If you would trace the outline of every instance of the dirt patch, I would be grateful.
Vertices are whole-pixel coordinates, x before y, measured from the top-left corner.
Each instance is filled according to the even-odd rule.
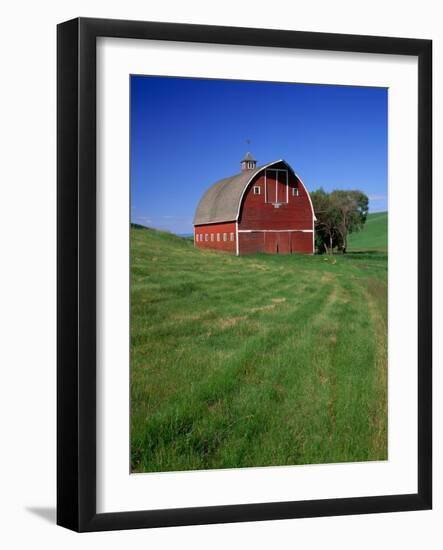
[[[249,312],[254,313],[272,310],[286,302],[286,298],[280,297],[276,298],[271,299],[272,303],[270,304],[265,305],[256,307],[249,309]]]
[[[207,311],[191,314],[193,313],[177,313],[172,315],[171,318],[176,321],[191,321],[200,320],[202,319],[212,311],[207,310]]]
[[[222,407],[222,405],[221,401],[218,400],[208,405],[208,411],[211,413],[216,413],[220,411]]]
[[[277,304],[272,303],[274,304],[270,304],[263,306],[252,308],[249,311],[252,313],[260,312],[262,311],[266,311],[274,309],[277,305]]]
[[[263,271],[268,271],[271,269],[267,266],[262,264],[254,263],[253,263],[249,265],[251,266],[249,267]]]
[[[327,298],[326,305],[329,306],[334,304],[338,299],[338,294],[337,289],[335,286],[330,293]]]
[[[222,329],[226,329],[236,325],[238,323],[247,319],[247,316],[241,316],[237,317],[233,317],[221,319],[217,321],[217,324],[218,328]]]
[[[324,272],[320,280],[321,283],[327,283],[332,282],[335,278],[335,277],[332,273],[326,272]]]

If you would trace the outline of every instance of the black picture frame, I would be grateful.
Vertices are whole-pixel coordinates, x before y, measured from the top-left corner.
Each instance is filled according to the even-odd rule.
[[[80,18],[57,25],[57,59],[57,180],[58,184],[57,215],[57,317],[57,524],[76,531],[92,531],[327,516],[431,509],[432,503],[432,263],[432,148],[432,44],[431,40],[333,34],[150,22]],[[351,52],[410,55],[418,58],[418,355],[418,490],[416,494],[236,505],[112,513],[96,513],[96,248],[96,41],[98,37],[126,38]]]

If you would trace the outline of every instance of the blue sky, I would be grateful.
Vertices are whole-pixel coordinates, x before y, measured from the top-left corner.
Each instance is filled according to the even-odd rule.
[[[322,187],[328,191],[335,189],[360,189],[370,197],[370,212],[387,211],[387,89],[283,83],[140,76],[131,76],[131,222],[177,233],[191,233],[194,211],[203,192],[216,181],[239,172],[239,161],[248,149],[261,164],[282,158],[290,164],[310,191]]]

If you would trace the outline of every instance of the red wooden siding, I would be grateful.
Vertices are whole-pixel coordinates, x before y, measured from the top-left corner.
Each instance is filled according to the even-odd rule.
[[[279,238],[278,247],[278,253],[281,254],[287,254],[291,253],[291,233],[282,232],[277,234]]]
[[[249,233],[238,233],[239,245],[239,251],[240,255],[253,254],[259,252],[265,252],[265,233],[261,232],[253,232]]]
[[[272,254],[278,254],[305,253],[309,254],[313,253],[313,237],[311,232],[307,232],[295,231],[291,232],[279,231],[257,231],[253,232],[239,233],[239,252],[241,255],[250,254],[261,252]]]
[[[264,250],[267,254],[268,253],[274,254],[278,252],[278,234],[273,232],[263,233],[264,239]]]
[[[290,244],[291,248],[291,252],[306,253],[313,253],[314,250],[313,235],[312,233],[301,233],[297,232],[295,233],[291,233],[291,240]]]
[[[214,224],[195,226],[194,237],[195,246],[202,248],[213,249],[236,253],[236,222],[230,222],[228,223],[224,223]],[[224,234],[226,234],[226,242],[224,239]],[[219,235],[219,240],[217,240],[217,235]]]

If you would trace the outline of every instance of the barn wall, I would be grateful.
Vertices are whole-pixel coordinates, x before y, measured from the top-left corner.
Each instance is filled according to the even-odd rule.
[[[213,224],[197,226],[195,227],[194,236],[194,242],[196,247],[200,248],[220,250],[233,253],[236,253],[236,222],[229,222],[227,223]],[[223,236],[226,232],[227,241],[224,241]],[[220,241],[217,240],[217,234],[220,234]],[[201,235],[203,240],[199,240]],[[233,240],[230,239],[232,234]]]
[[[289,171],[288,176],[289,193],[287,203],[283,203],[278,209],[273,206],[272,202],[285,200],[286,182],[282,180],[282,174],[278,172],[277,196],[275,196],[275,173],[270,175],[267,179],[267,187],[265,191],[265,172],[260,173],[251,183],[244,197],[239,220],[239,229],[312,229],[312,211],[308,195],[296,176]],[[255,195],[253,191],[254,186],[260,186],[261,194]],[[298,187],[299,196],[292,196],[292,187]],[[287,168],[283,163],[270,168]]]
[[[252,233],[238,233],[239,243],[239,251],[240,255],[252,254],[265,251],[264,244],[264,232],[254,232]]]
[[[278,254],[305,253],[309,254],[313,253],[313,237],[311,232],[291,231],[254,231],[250,232],[239,232],[238,236],[239,240],[239,249],[240,255],[252,254],[262,252],[272,254]]]
[[[294,253],[314,253],[313,237],[312,233],[300,233],[296,232],[291,234],[291,251]]]

